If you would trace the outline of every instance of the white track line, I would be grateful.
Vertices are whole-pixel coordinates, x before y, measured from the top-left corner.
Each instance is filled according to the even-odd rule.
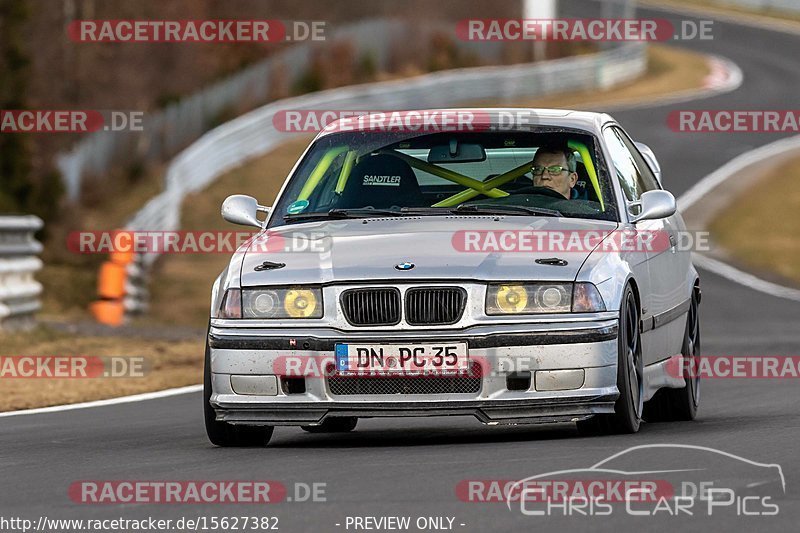
[[[741,154],[699,181],[677,199],[678,207],[683,212],[731,176],[750,165],[770,158],[793,149],[800,148],[800,135],[782,139]]]
[[[800,302],[800,290],[787,287],[764,280],[746,272],[737,269],[721,261],[702,255],[694,253],[692,260],[694,265],[709,271],[715,274],[754,290],[773,296],[783,298]]]
[[[61,412],[70,410],[91,408],[137,402],[156,399],[202,391],[203,385],[192,385],[183,387],[154,392],[145,393],[102,400],[71,404],[6,412],[0,413],[0,418],[22,415],[26,415]]]

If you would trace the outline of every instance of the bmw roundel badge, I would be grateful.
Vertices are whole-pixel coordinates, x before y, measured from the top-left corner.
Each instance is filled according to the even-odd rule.
[[[394,268],[401,271],[405,271],[413,269],[415,265],[416,264],[406,261],[395,265],[395,267]]]

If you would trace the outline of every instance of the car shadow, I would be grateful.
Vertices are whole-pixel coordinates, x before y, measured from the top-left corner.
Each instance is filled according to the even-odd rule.
[[[361,448],[468,445],[474,444],[531,441],[545,441],[574,438],[579,436],[574,424],[569,423],[540,425],[536,424],[487,427],[480,425],[471,428],[467,422],[454,427],[452,421],[438,427],[427,424],[423,425],[411,423],[406,426],[386,427],[378,427],[374,424],[346,433],[333,433],[313,434],[307,433],[297,428],[277,428],[269,447],[274,448]]]

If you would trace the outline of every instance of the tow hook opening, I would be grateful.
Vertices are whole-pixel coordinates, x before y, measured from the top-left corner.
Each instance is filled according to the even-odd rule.
[[[509,391],[525,391],[530,389],[531,383],[531,371],[521,371],[519,372],[513,372],[507,375],[506,380],[506,386]]]

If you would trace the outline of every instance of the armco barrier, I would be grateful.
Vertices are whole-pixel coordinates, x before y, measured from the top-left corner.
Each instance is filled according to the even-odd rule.
[[[42,245],[34,239],[35,232],[42,228],[44,222],[36,216],[0,216],[0,330],[5,330],[32,325],[34,314],[41,309],[40,296],[43,288],[34,278],[34,273],[41,269],[43,263],[37,256],[42,250]]]
[[[636,78],[646,70],[646,43],[628,43],[608,51],[544,62],[509,66],[485,67],[446,71],[400,80],[340,88],[277,101],[247,113],[208,132],[178,155],[167,167],[164,191],[150,200],[127,224],[125,229],[136,231],[158,230],[170,231],[179,229],[181,203],[186,195],[203,189],[225,172],[267,152],[296,135],[278,131],[273,124],[273,117],[281,110],[315,109],[376,110],[405,109],[447,108],[473,101],[507,102],[513,99],[579,90],[604,89]],[[127,267],[128,290],[123,298],[127,314],[146,311],[146,289],[147,273],[158,256],[155,252],[137,255]]]

